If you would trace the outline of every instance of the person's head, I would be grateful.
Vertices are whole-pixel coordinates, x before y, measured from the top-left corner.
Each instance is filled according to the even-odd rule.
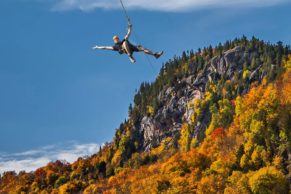
[[[118,43],[119,41],[119,37],[115,35],[113,38],[114,43]]]

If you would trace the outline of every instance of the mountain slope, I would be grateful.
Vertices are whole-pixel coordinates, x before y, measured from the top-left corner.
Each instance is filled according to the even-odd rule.
[[[105,191],[116,193],[134,193],[138,191],[145,193],[224,193],[260,193],[262,188],[265,193],[272,192],[283,193],[288,191],[287,185],[290,144],[290,87],[290,62],[288,57],[291,49],[279,42],[275,45],[253,38],[249,40],[245,37],[217,45],[214,49],[210,46],[196,52],[184,52],[181,57],[175,57],[164,65],[155,82],[142,84],[134,99],[134,104],[129,106],[129,118],[118,128],[112,142],[105,145],[99,153],[88,158],[80,159],[71,165],[59,161],[53,162],[33,173],[21,173],[17,175],[12,172],[5,173],[0,179],[0,192],[24,192],[75,193],[84,190],[88,193],[101,193]],[[267,184],[260,178],[264,176],[270,177],[271,184]]]
[[[226,193],[230,194],[237,193],[279,193],[277,194],[289,193],[288,178],[290,181],[290,130],[291,122],[290,118],[291,104],[291,68],[289,68],[275,83],[268,84],[264,83],[259,86],[255,86],[243,97],[238,97],[235,101],[235,112],[233,121],[227,129],[217,128],[209,135],[204,140],[198,148],[194,148],[187,152],[179,152],[165,161],[142,167],[136,170],[130,168],[126,168],[118,174],[110,178],[105,182],[97,182],[90,185],[86,188],[85,193],[91,193],[105,191],[109,193],[199,193],[203,194],[208,193]]]

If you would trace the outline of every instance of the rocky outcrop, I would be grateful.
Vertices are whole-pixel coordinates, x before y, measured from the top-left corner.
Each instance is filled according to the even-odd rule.
[[[143,145],[145,151],[149,150],[154,146],[159,144],[160,134],[161,131],[159,130],[158,123],[152,118],[148,117],[144,117],[141,122],[140,127],[140,133],[144,134],[143,135],[143,140],[144,138]]]
[[[189,102],[192,102],[196,99],[203,99],[207,82],[217,82],[224,77],[224,80],[232,80],[235,74],[242,76],[244,63],[246,62],[250,63],[252,58],[257,53],[250,53],[244,50],[240,47],[236,47],[225,52],[220,56],[216,56],[209,60],[202,71],[196,76],[190,75],[177,81],[174,87],[164,88],[159,94],[158,98],[159,102],[162,106],[156,113],[156,114],[150,117],[143,117],[139,126],[139,131],[144,139],[142,149],[147,151],[156,146],[159,145],[163,138],[170,136],[172,136],[180,130],[183,122],[191,123],[191,116],[195,110],[188,106]],[[205,130],[209,124],[211,119],[210,113],[205,112],[201,120],[196,123],[194,127],[194,136],[198,138],[203,136]],[[248,81],[260,81],[264,75],[259,75],[260,66],[251,72],[251,79]]]

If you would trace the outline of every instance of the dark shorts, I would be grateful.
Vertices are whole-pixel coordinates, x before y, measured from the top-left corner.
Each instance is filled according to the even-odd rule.
[[[132,44],[129,42],[128,41],[130,49],[132,52],[138,52],[143,51],[143,50],[142,46],[138,45],[136,46]]]

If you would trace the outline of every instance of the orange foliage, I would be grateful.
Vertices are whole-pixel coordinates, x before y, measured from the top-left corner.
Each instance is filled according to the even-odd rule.
[[[223,128],[216,128],[211,134],[212,138],[221,138],[225,137],[226,134]]]

